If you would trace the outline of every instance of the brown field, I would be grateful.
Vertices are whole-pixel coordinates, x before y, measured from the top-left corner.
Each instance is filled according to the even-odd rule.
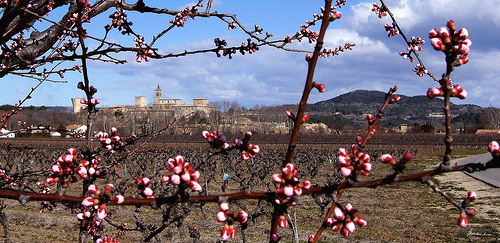
[[[453,172],[433,178],[439,186],[458,201],[462,200],[469,190],[477,191],[479,199],[470,205],[477,210],[477,216],[469,220],[469,226],[463,230],[456,225],[459,214],[458,210],[427,186],[418,182],[394,184],[375,188],[351,189],[345,191],[340,202],[352,204],[369,223],[366,227],[358,229],[346,239],[337,232],[324,231],[319,242],[478,242],[498,242],[500,238],[500,212],[497,206],[500,202],[500,189],[491,187],[459,172]],[[206,160],[210,150],[206,144],[165,144],[156,142],[136,155],[128,158],[119,168],[118,174],[122,177],[102,180],[102,184],[113,183],[128,196],[137,195],[133,179],[138,176],[150,176],[155,183],[153,187],[156,196],[169,195],[171,189],[158,182],[165,171],[165,160],[181,153],[192,164],[205,163],[200,184],[207,182],[208,194],[220,194],[223,187],[226,193],[243,190],[266,191],[275,189],[270,177],[281,170],[279,166],[286,150],[284,145],[261,144],[262,152],[251,161],[241,161],[236,153],[225,157],[219,156]],[[108,208],[112,214],[108,221],[119,224],[126,221],[130,228],[135,228],[138,219],[152,231],[162,225],[162,212],[172,209],[173,214],[186,216],[183,221],[168,226],[151,241],[156,242],[217,242],[223,225],[214,219],[219,207],[215,204],[164,206],[155,210],[149,207],[112,206]],[[71,210],[60,204],[51,212],[39,213],[40,202],[28,202],[25,207],[13,200],[4,200],[6,207],[3,211],[7,215],[12,242],[78,242],[78,221]],[[299,178],[311,180],[313,184],[321,185],[338,180],[334,167],[336,150],[342,145],[318,144],[298,145],[294,161],[299,171]],[[33,169],[50,167],[52,160],[63,154],[73,143],[17,140],[12,151],[1,150],[1,166],[31,162]],[[375,161],[382,153],[391,152],[396,157],[410,150],[415,156],[404,173],[411,173],[432,168],[438,164],[444,147],[435,145],[421,145],[413,143],[409,145],[389,145],[380,143],[365,148]],[[297,230],[301,242],[307,241],[307,236],[316,232],[321,224],[324,213],[311,196],[301,196],[298,206],[290,208],[288,213]],[[249,242],[266,242],[269,235],[271,206],[266,203],[248,200],[230,204],[232,209],[244,208],[251,215],[256,215],[250,221],[246,230],[246,236]],[[128,231],[125,235],[117,236],[117,230],[105,222],[103,235],[116,237],[122,242],[141,242],[151,231]],[[455,145],[455,158],[486,152],[485,144]],[[391,172],[386,165],[373,161],[374,168],[370,176],[359,180],[382,177]],[[292,228],[278,230],[283,242],[291,242],[293,237]],[[75,183],[67,193],[78,195],[81,184]],[[236,243],[242,241],[241,229],[237,227]],[[328,197],[320,195],[316,201],[329,201]],[[232,177],[224,184],[223,173]],[[28,144],[30,149],[21,149],[21,144]],[[4,229],[0,226],[0,235],[4,235]],[[75,147],[82,142],[74,142]],[[46,177],[39,177],[40,182]]]

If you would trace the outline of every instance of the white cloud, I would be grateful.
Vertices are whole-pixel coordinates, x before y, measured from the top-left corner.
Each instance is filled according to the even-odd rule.
[[[325,46],[332,48],[339,46],[344,46],[345,43],[355,43],[354,51],[352,51],[353,55],[366,55],[366,53],[370,53],[370,55],[376,55],[385,54],[389,53],[389,49],[381,41],[373,40],[366,36],[362,36],[354,30],[342,29],[332,29],[327,32],[325,36]]]

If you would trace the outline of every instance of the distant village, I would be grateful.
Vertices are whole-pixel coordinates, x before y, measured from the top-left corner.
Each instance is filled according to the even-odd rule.
[[[171,116],[175,117],[179,117],[188,115],[197,111],[202,111],[209,115],[216,108],[208,104],[208,99],[204,98],[194,98],[192,104],[188,104],[182,103],[182,100],[178,98],[162,98],[162,90],[159,85],[154,91],[154,101],[151,107],[148,107],[147,102],[147,96],[135,96],[134,106],[119,105],[115,106],[100,108],[101,111],[105,111],[120,112],[124,113],[127,112],[142,112],[146,110],[154,112],[165,112],[170,113]],[[81,112],[80,98],[72,98],[73,108],[73,112],[77,113]]]
[[[277,111],[285,109],[283,107],[272,110],[253,109],[249,110],[243,107],[235,108],[222,108],[218,102],[209,103],[207,98],[194,98],[190,104],[184,103],[178,98],[164,98],[162,89],[158,85],[154,92],[153,104],[148,105],[147,96],[134,96],[134,106],[121,105],[99,108],[99,114],[95,122],[95,129],[106,131],[113,127],[117,127],[125,134],[147,134],[159,130],[167,123],[175,119],[177,121],[170,133],[175,134],[196,134],[206,129],[235,134],[251,131],[263,134],[288,134],[294,123],[283,113]],[[11,131],[3,128],[0,132],[0,138],[29,137],[72,137],[84,135],[87,129],[85,122],[85,114],[82,110],[81,98],[72,98],[72,113],[60,108],[60,113],[51,115],[58,117],[71,115],[74,123],[69,123],[67,119],[56,119],[56,122],[42,122],[43,125],[31,125],[21,124],[17,126],[10,124]],[[378,132],[403,134],[408,133],[441,133],[439,129],[435,130],[431,123],[423,124],[418,127],[402,123],[398,127],[377,129]],[[302,125],[301,132],[308,133],[342,133],[341,129],[337,131],[320,122],[315,123],[311,121]],[[475,134],[500,134],[500,129],[476,129]],[[341,115],[348,119],[356,120],[367,115],[343,114],[338,112],[333,115]],[[444,114],[436,112],[432,112],[426,115],[430,118],[441,118]],[[27,117],[38,117],[39,113]],[[464,133],[457,130],[456,133]]]

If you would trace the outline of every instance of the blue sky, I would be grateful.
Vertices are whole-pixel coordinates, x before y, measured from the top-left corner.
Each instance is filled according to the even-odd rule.
[[[115,56],[128,60],[128,64],[118,65],[99,62],[89,62],[89,73],[92,83],[98,90],[96,97],[101,99],[101,106],[133,105],[134,96],[147,96],[149,104],[153,101],[154,90],[159,83],[165,98],[180,98],[186,103],[191,103],[193,98],[204,97],[210,101],[221,100],[237,101],[248,108],[260,105],[295,104],[300,100],[307,70],[304,53],[286,52],[273,48],[265,47],[251,55],[235,55],[231,61],[224,57],[218,58],[213,53],[139,63],[135,63],[135,53],[121,54]],[[388,17],[380,19],[370,10],[374,1],[349,1],[341,10],[343,17],[332,24],[325,39],[325,46],[333,48],[347,42],[357,44],[353,50],[329,59],[320,59],[314,80],[327,86],[324,93],[312,92],[310,103],[332,98],[344,93],[359,89],[387,91],[392,86],[399,85],[398,93],[406,95],[425,95],[427,89],[438,85],[428,77],[419,78],[411,69],[416,65],[402,58],[397,54],[406,48],[400,36],[388,38],[383,26],[392,23]],[[398,0],[386,0],[407,36],[420,36],[427,41],[421,54],[426,66],[438,77],[445,71],[444,54],[433,50],[428,39],[428,31],[432,28],[439,28],[452,18],[459,28],[468,28],[472,44],[469,63],[457,68],[451,79],[469,92],[467,100],[453,99],[455,103],[500,107],[498,89],[500,81],[500,46],[495,38],[500,27],[500,0],[481,1],[477,0],[424,0],[420,1]],[[305,21],[311,19],[314,13],[318,13],[324,1],[271,1],[215,0],[211,10],[221,13],[236,13],[241,22],[250,30],[256,23],[278,38],[294,34]],[[224,39],[231,45],[238,45],[247,38],[239,29],[229,31],[226,24],[217,19],[196,18],[187,20],[185,27],[174,29],[155,45],[161,53],[178,52],[185,50],[195,50],[214,47],[213,39],[217,37]],[[76,73],[66,73],[66,84],[46,83],[34,93],[26,105],[71,106],[71,97],[80,97],[84,94],[76,88],[76,84],[83,79]],[[143,35],[148,42],[169,23],[170,16],[128,14],[135,30]],[[23,98],[37,81],[10,76],[2,78],[3,94],[0,98],[0,104],[12,104]],[[86,26],[92,36],[102,36],[103,26],[110,23],[109,12],[97,18]],[[173,9],[181,9],[189,5],[189,1],[146,1]],[[110,40],[133,44],[132,37],[123,37],[115,31]],[[313,46],[304,41],[291,46],[299,49],[312,50]],[[90,48],[96,44],[89,43]]]

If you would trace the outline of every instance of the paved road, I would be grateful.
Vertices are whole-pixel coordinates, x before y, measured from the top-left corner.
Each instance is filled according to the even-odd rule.
[[[464,172],[465,173],[470,176],[476,179],[477,179],[497,188],[500,187],[500,168],[489,168],[489,169],[485,171],[481,171],[472,173]],[[469,157],[462,159],[460,159],[456,161],[456,165],[461,165],[469,163],[476,163],[478,162],[485,163],[492,159],[492,157],[490,153],[485,153],[487,154],[483,154]]]

